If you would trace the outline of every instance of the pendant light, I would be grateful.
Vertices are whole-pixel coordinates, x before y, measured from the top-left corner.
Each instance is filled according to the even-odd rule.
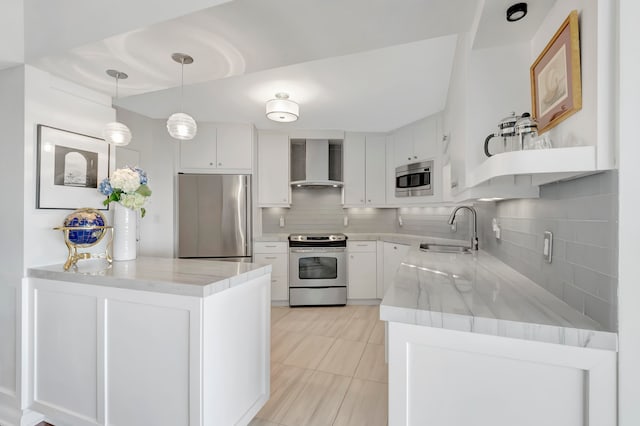
[[[266,106],[266,115],[269,120],[280,122],[291,122],[296,121],[299,117],[299,107],[296,102],[289,100],[289,94],[281,92],[276,94],[274,99],[267,101]]]
[[[132,138],[132,135],[130,130],[125,124],[115,121],[106,124],[103,130],[103,137],[106,142],[118,146],[124,146],[128,145]],[[116,85],[115,96],[116,100],[118,97],[118,81],[121,79],[126,79],[129,77],[126,73],[111,69],[106,71],[108,76],[115,78]]]
[[[197,125],[194,119],[186,113],[180,112],[171,115],[167,121],[167,129],[169,133],[174,139],[183,140],[190,140],[194,138],[197,132]],[[183,97],[184,75],[184,65],[193,63],[193,58],[187,54],[175,53],[171,57],[175,62],[181,63],[181,112],[183,109]]]

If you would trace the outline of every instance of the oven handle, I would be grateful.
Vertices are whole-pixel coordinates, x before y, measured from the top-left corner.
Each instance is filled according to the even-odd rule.
[[[290,252],[293,253],[316,253],[320,254],[325,253],[343,253],[345,252],[345,248],[290,248]]]

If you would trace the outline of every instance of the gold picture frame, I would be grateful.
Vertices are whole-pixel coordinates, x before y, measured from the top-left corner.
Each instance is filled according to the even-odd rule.
[[[532,115],[537,121],[540,134],[556,126],[582,108],[581,74],[578,13],[575,9],[568,16],[532,65],[530,69],[532,104]]]

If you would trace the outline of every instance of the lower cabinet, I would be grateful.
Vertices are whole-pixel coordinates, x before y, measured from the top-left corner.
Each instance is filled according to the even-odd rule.
[[[179,425],[190,426],[248,424],[269,397],[269,369],[270,313],[268,295],[268,274],[203,298],[33,278],[29,279],[25,313],[28,312],[28,333],[25,337],[29,350],[26,408],[45,415],[54,424],[83,425]]]
[[[383,279],[382,294],[377,295],[378,298],[382,299],[387,290],[392,285],[399,266],[403,259],[406,255],[410,247],[409,245],[384,242],[383,245],[383,256],[384,260],[383,265]]]
[[[289,258],[288,247],[288,243],[282,242],[256,242],[254,245],[254,263],[263,264],[268,264],[272,265],[271,287],[271,300],[280,302],[289,300],[288,287],[288,262]]]
[[[348,299],[352,300],[363,299],[377,299],[377,264],[376,241],[348,241],[348,261],[347,265],[348,283]]]
[[[452,426],[485,425],[498,426],[533,425],[583,426],[587,425],[616,426],[616,351],[603,350],[570,346],[393,322],[388,322],[389,353],[389,426],[410,425],[443,425]]]

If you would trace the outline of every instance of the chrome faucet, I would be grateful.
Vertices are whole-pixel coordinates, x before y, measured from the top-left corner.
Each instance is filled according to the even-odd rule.
[[[476,210],[472,207],[468,206],[459,206],[454,209],[449,217],[448,222],[449,225],[453,225],[454,223],[457,212],[462,209],[466,209],[470,211],[472,223],[471,246],[470,245],[471,250],[477,251],[478,249],[477,221],[477,214]]]

